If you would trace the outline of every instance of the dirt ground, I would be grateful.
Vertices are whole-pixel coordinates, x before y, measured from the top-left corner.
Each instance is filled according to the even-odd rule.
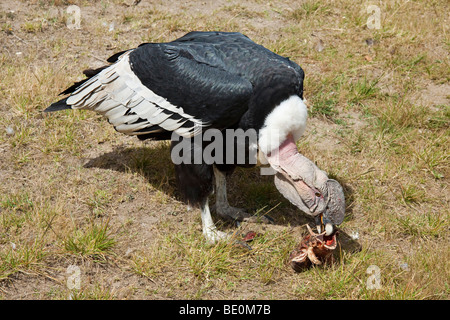
[[[444,31],[435,42],[417,43],[426,35],[418,31],[414,23],[427,17],[414,16],[409,24],[396,25],[390,17],[400,14],[407,16],[408,4],[394,1],[383,6],[386,27],[375,35],[363,25],[369,13],[352,2],[306,1],[142,1],[122,0],[94,1],[24,1],[0,0],[0,66],[0,118],[0,218],[0,298],[5,299],[420,299],[445,299],[449,297],[448,150],[449,134],[448,27],[436,27],[449,4],[436,8],[423,4],[431,28]],[[276,52],[290,57],[304,68],[308,82],[305,91],[311,113],[305,138],[299,142],[299,149],[345,186],[348,219],[342,225],[338,265],[295,274],[286,263],[286,257],[305,232],[305,224],[312,221],[291,206],[276,190],[270,177],[259,175],[259,169],[238,170],[228,185],[232,205],[271,215],[275,224],[242,224],[240,228],[214,217],[226,232],[256,230],[262,237],[255,241],[253,253],[225,245],[209,246],[203,241],[199,210],[187,207],[178,197],[167,143],[144,141],[119,134],[100,116],[82,111],[43,115],[41,111],[57,99],[57,94],[82,77],[81,70],[103,66],[111,54],[149,41],[158,42],[173,40],[192,30],[239,31]],[[367,290],[370,265],[379,265],[382,271],[382,289]],[[66,11],[71,4],[80,8],[80,29],[72,28],[77,16]],[[420,45],[425,55],[406,55]],[[377,79],[375,85],[368,88],[366,79]],[[350,37],[346,27],[355,29],[355,38]],[[348,75],[338,68],[345,64]],[[79,279],[79,287],[69,285]]]

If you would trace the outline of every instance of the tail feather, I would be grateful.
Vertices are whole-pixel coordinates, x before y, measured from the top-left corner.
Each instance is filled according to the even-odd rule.
[[[60,93],[59,95],[63,95],[68,94],[73,92],[80,86],[88,80],[90,79],[88,78],[80,81],[76,82],[71,86],[65,90]]]
[[[95,69],[88,69],[83,71],[83,72],[87,77],[87,78],[80,81],[76,82],[71,86],[59,94],[59,95],[63,95],[72,93],[75,91],[88,80],[96,75],[109,66],[105,66]],[[71,106],[67,105],[66,101],[68,97],[54,103],[44,110],[44,112],[51,112],[63,110],[67,109],[71,109]]]
[[[58,101],[52,104],[47,108],[43,111],[46,112],[51,112],[63,110],[67,109],[71,109],[71,106],[67,105],[66,100],[68,99],[66,98],[63,99]]]
[[[87,81],[92,77],[96,75],[109,66],[105,66],[95,69],[88,69],[83,71],[83,74],[87,76],[87,78],[74,83],[74,84],[59,94],[59,95],[63,95],[67,94],[72,93],[79,87]]]

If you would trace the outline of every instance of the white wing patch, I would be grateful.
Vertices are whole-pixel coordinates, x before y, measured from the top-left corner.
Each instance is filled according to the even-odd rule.
[[[130,135],[137,135],[158,132],[165,130],[174,132],[185,137],[192,137],[201,131],[207,124],[184,112],[183,108],[175,106],[162,97],[157,95],[143,84],[131,69],[129,59],[130,50],[122,55],[116,63],[105,69],[84,83],[67,99],[66,103],[74,109],[87,109],[95,111],[105,116],[117,131]]]

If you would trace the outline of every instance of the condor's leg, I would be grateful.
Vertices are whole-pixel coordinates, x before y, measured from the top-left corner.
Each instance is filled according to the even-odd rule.
[[[220,240],[230,238],[227,234],[218,230],[217,229],[212,219],[210,212],[208,201],[208,196],[213,192],[213,172],[212,165],[200,164],[181,164],[175,166],[176,175],[178,188],[184,197],[187,203],[194,206],[199,206],[201,211],[202,227],[203,233],[208,243],[214,243]]]
[[[235,166],[229,165],[214,165],[213,170],[214,170],[215,188],[216,199],[215,208],[216,213],[223,218],[228,220],[239,221],[256,222],[269,223],[273,223],[273,219],[268,216],[263,216],[257,217],[250,214],[243,209],[234,207],[229,204],[227,197],[227,189],[226,180],[227,176],[231,174],[234,170]]]
[[[201,206],[201,212],[202,226],[203,234],[205,237],[208,243],[212,244],[220,240],[229,239],[230,237],[227,233],[217,230],[217,229],[212,219],[211,214],[209,208],[208,199],[206,199],[204,203]]]
[[[223,218],[229,220],[243,221],[246,218],[250,217],[250,215],[242,209],[233,207],[229,205],[227,197],[227,193],[226,178],[227,174],[231,174],[234,170],[234,166],[221,167],[222,170],[219,170],[217,166],[214,164],[213,171],[214,169],[215,187],[216,200],[215,207],[216,213]]]
[[[188,163],[182,163],[175,165],[175,170],[178,189],[185,201],[189,204],[200,208],[201,212],[202,226],[203,233],[206,239],[210,243],[214,243],[219,240],[229,238],[227,234],[218,230],[214,224],[211,216],[208,201],[208,196],[212,194],[213,190],[213,166],[204,163],[198,164],[193,164],[193,160]],[[172,150],[180,142],[172,141]],[[191,147],[196,148],[193,144]]]

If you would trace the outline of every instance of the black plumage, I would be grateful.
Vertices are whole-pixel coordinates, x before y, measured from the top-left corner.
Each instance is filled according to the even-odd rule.
[[[142,85],[183,112],[168,110],[154,102],[155,107],[163,108],[161,114],[167,113],[167,121],[185,121],[178,128],[187,128],[194,127],[194,122],[186,118],[186,114],[201,122],[205,128],[215,128],[221,130],[229,128],[254,129],[258,131],[262,126],[265,119],[275,106],[292,95],[297,95],[302,98],[304,73],[298,65],[287,58],[282,57],[259,45],[240,33],[216,32],[192,32],[174,41],[166,43],[145,43],[133,49],[117,53],[107,60],[116,65],[124,55],[129,55],[129,66]],[[177,165],[176,171],[181,193],[193,204],[203,203],[212,190],[213,177],[211,164],[185,164]],[[172,132],[134,112],[129,100],[118,101],[124,108],[123,117],[135,117],[121,126],[147,124],[126,134],[136,134],[141,140],[148,139],[163,140],[170,139]],[[103,71],[108,71],[108,65],[100,68],[83,72],[88,78],[78,82],[61,93],[76,96],[83,92],[83,86],[94,87],[82,100],[87,101],[99,92],[94,80]],[[70,108],[67,97],[50,106],[46,111],[55,111]],[[106,98],[100,96],[89,108],[82,104],[72,106],[97,110],[107,98],[113,96],[114,92]],[[229,163],[217,166],[228,173],[232,172],[236,164]],[[244,166],[252,166],[247,163],[240,163]]]

